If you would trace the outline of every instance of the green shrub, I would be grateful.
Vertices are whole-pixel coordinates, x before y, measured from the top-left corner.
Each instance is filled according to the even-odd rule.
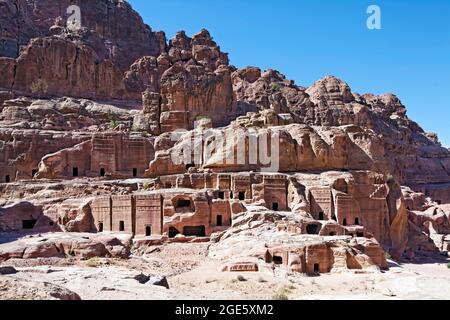
[[[114,129],[120,124],[117,118],[117,115],[110,110],[108,110],[107,114],[108,120],[110,124],[110,128],[113,129]]]
[[[288,296],[291,292],[291,291],[295,289],[296,288],[292,285],[288,286],[286,286],[281,288],[276,292],[272,295],[272,300],[289,300]]]
[[[274,92],[277,92],[281,90],[281,85],[277,83],[273,83],[271,86],[271,90]]]
[[[33,94],[37,94],[39,99],[41,98],[41,96],[48,92],[48,84],[45,80],[41,79],[38,79],[32,83],[30,89]]]
[[[99,265],[99,261],[97,259],[93,258],[94,259],[88,259],[90,260],[86,261],[85,265],[88,267],[93,268],[97,268]]]
[[[450,269],[450,263],[448,263],[447,266],[448,269]]]
[[[272,300],[285,301],[289,300],[289,299],[286,294],[275,293],[272,297]]]
[[[150,183],[146,182],[147,183],[144,183],[143,187],[144,191],[148,191],[152,188],[151,187]]]
[[[205,119],[210,120],[210,117],[205,115],[200,115],[196,117],[196,121],[199,121]]]

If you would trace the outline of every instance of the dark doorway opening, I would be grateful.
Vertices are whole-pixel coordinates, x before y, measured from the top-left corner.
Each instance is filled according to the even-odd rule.
[[[333,214],[332,220],[333,220],[337,222],[337,217],[334,215]]]
[[[146,234],[147,237],[152,235],[152,227],[150,226],[146,226],[145,230]]]
[[[275,211],[279,211],[279,204],[275,202],[275,203],[272,204],[272,210]]]
[[[364,233],[357,233],[357,237],[364,237]]]
[[[104,229],[103,222],[99,222],[98,227],[98,232],[103,232]]]
[[[442,203],[442,201],[440,200],[436,200],[436,203],[439,205],[443,204]]]
[[[103,168],[101,168],[100,171],[100,176],[103,177],[106,175],[106,170]]]
[[[32,178],[36,177],[35,176],[38,172],[38,170],[37,169],[33,169],[32,172]]]
[[[175,237],[179,234],[181,233],[176,229],[177,228],[171,227],[169,229],[169,238],[173,238]]]
[[[273,263],[279,265],[283,264],[283,258],[280,256],[273,256]]]
[[[11,181],[10,177],[11,176],[7,175],[5,177],[5,183],[10,183]]]
[[[230,199],[234,199],[234,195],[233,192],[230,192]]]
[[[349,236],[354,237],[354,234],[352,233],[350,233]]]
[[[190,164],[186,165],[186,171],[189,171],[190,168],[195,168],[195,165],[193,164]]]
[[[320,229],[319,225],[313,224],[311,224],[306,227],[306,229],[307,233],[311,235],[315,235],[319,234]]]
[[[359,225],[359,218],[355,218],[355,225]]]
[[[79,175],[78,168],[77,167],[73,167],[72,174],[73,172],[73,177],[78,177]]]
[[[22,228],[25,229],[33,229],[35,226],[37,222],[37,220],[22,220]]]
[[[218,195],[219,199],[225,199],[225,193],[223,191],[219,191]]]
[[[133,177],[137,177],[138,175],[138,169],[137,168],[133,168],[132,172],[133,176]]]
[[[183,228],[183,233],[184,235],[189,237],[193,236],[198,237],[205,237],[206,235],[206,231],[205,226],[187,226]]]
[[[124,230],[125,232],[125,225],[124,221],[120,221],[119,224],[119,231],[123,232]]]
[[[178,200],[177,205],[178,208],[187,208],[191,206],[191,201],[189,200]]]
[[[347,219],[343,219],[343,226],[347,226]]]
[[[322,220],[320,221],[324,220],[324,212],[319,212],[319,220]]]
[[[222,226],[223,224],[223,216],[221,215],[217,215],[216,220],[216,226]]]
[[[320,273],[320,265],[318,264],[314,264],[314,273]]]
[[[239,199],[240,201],[244,201],[246,198],[246,192],[239,192]]]
[[[337,234],[335,232],[331,232],[330,231],[329,236],[334,236]]]

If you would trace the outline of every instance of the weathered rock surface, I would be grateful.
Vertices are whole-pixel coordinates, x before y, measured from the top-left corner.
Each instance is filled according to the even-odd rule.
[[[440,145],[437,135],[425,132],[417,123],[408,118],[406,108],[395,94],[357,94],[344,81],[332,76],[323,77],[308,88],[301,87],[274,69],[263,71],[256,67],[236,69],[206,29],[190,37],[181,31],[167,43],[164,33],[152,31],[126,1],[96,0],[64,1],[34,0],[5,0],[0,3],[0,151],[0,240],[0,260],[47,258],[74,256],[84,259],[99,257],[129,258],[131,237],[136,236],[135,244],[160,245],[166,242],[183,244],[212,241],[209,255],[224,262],[223,271],[258,271],[276,268],[302,273],[339,272],[353,270],[376,271],[387,268],[385,250],[395,259],[438,253],[445,255],[449,251],[450,150]],[[264,175],[267,164],[249,159],[250,139],[275,138],[280,148],[271,151],[279,163],[272,172]],[[66,27],[67,7],[73,4],[81,6],[83,27],[75,31]],[[142,276],[139,281],[168,287],[167,279]],[[30,92],[37,81],[46,85],[46,92]],[[178,163],[173,155],[183,155],[197,163]],[[243,162],[225,160],[236,153],[244,156]],[[227,144],[212,138],[225,136]],[[183,131],[174,138],[173,131]],[[116,235],[103,232],[121,232]]]
[[[0,244],[0,261],[6,261],[12,258],[21,259],[49,258],[54,257],[64,258],[67,256],[72,256],[85,259],[89,259],[97,257],[127,258],[130,254],[129,249],[122,241],[112,235],[105,235],[70,233],[52,233],[34,237],[23,238],[17,242]]]
[[[296,235],[291,233],[279,232],[277,226],[282,220],[287,221],[291,220],[293,216],[275,215],[269,212],[246,212],[222,237],[221,241],[211,246],[210,256],[222,260],[229,261],[224,270],[229,271],[256,271],[267,268],[266,264],[284,267],[293,272],[308,273],[318,273],[339,272],[356,269],[376,270],[388,268],[383,249],[376,241],[362,238],[334,237],[326,237],[306,235]]]
[[[1,277],[0,282],[0,290],[2,293],[0,296],[0,300],[63,300],[70,301],[81,300],[78,294],[60,286],[46,282],[28,281],[18,279]]]

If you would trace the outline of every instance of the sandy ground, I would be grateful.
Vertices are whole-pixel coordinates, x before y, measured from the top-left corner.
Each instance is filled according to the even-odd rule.
[[[327,274],[316,277],[289,274],[280,270],[272,271],[268,270],[255,273],[224,273],[218,271],[221,263],[207,257],[208,244],[172,244],[163,246],[150,248],[144,256],[134,257],[128,261],[107,259],[94,259],[86,261],[44,260],[28,261],[10,260],[7,265],[15,265],[20,272],[14,275],[0,276],[0,279],[47,282],[75,292],[83,299],[95,300],[100,299],[138,300],[143,299],[263,299],[286,298],[294,300],[321,299],[450,299],[450,270],[444,260],[440,263],[428,261],[422,264],[406,264],[398,265],[392,262],[390,271],[379,273],[364,273]],[[147,284],[141,284],[133,278],[141,272],[145,274],[166,275],[171,289]]]

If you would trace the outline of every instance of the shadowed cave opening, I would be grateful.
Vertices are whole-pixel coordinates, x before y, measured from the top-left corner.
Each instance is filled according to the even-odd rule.
[[[25,229],[30,230],[28,229],[33,229],[35,226],[37,222],[37,220],[32,219],[30,220],[22,220],[22,228]]]
[[[283,264],[283,258],[280,256],[273,256],[273,260],[272,258],[274,264],[279,265]]]
[[[176,229],[177,228],[171,227],[169,229],[169,238],[173,238],[175,237],[179,234],[181,233]]]
[[[306,227],[306,229],[307,233],[311,235],[315,235],[319,234],[320,230],[320,226],[315,224],[311,224]]]
[[[187,226],[183,228],[183,234],[188,237],[193,237],[191,236],[198,237],[205,237],[206,235],[206,230],[205,226],[201,225],[203,226]]]

